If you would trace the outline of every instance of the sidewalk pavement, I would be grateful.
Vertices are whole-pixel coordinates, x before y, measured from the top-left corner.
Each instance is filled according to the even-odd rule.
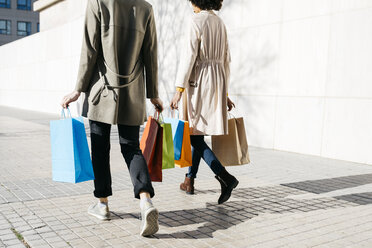
[[[0,247],[151,247],[267,247],[372,247],[372,166],[317,157],[250,147],[251,165],[230,167],[227,169],[241,181],[228,203],[220,205],[216,203],[219,196],[219,184],[206,164],[202,164],[195,184],[197,193],[192,196],[187,195],[179,190],[179,183],[183,181],[186,170],[177,168],[163,171],[163,183],[154,183],[156,195],[153,201],[159,212],[160,230],[153,238],[144,238],[139,235],[139,201],[134,199],[130,178],[119,148],[117,130],[113,128],[111,159],[114,195],[110,199],[110,209],[113,217],[111,221],[102,222],[87,214],[87,207],[96,201],[92,194],[93,182],[75,184],[52,182],[51,177],[51,162],[49,128],[49,120],[58,119],[58,115],[50,115],[0,106]]]

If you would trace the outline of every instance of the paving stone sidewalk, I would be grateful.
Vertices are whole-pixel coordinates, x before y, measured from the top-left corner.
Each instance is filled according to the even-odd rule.
[[[160,229],[154,237],[146,238],[139,236],[139,201],[133,198],[132,184],[124,160],[121,156],[116,129],[112,130],[112,144],[111,159],[114,195],[110,199],[111,221],[102,222],[86,214],[87,207],[96,201],[92,195],[93,186],[92,182],[73,184],[52,182],[51,175],[49,120],[58,119],[57,115],[44,114],[0,106],[0,247],[182,247],[267,247],[372,247],[372,166],[292,153],[249,147],[252,164],[227,168],[241,182],[227,203],[220,205],[216,203],[220,192],[218,182],[206,164],[202,164],[195,184],[197,193],[192,196],[186,195],[179,190],[179,184],[183,179],[187,169],[176,168],[163,171],[163,183],[153,183],[157,194],[153,201],[160,213],[159,219]]]

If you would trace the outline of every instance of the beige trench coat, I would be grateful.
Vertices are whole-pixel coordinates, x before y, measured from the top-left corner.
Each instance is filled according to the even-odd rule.
[[[119,124],[136,126],[142,124],[146,119],[146,98],[158,98],[157,37],[154,16],[151,5],[143,0],[88,0],[84,30],[84,36],[76,90],[86,94],[83,110],[83,115],[93,120],[111,124]]]
[[[181,87],[186,89],[186,95],[184,95],[183,114],[182,118],[189,121],[190,128],[193,135],[223,135],[228,133],[227,106],[227,94],[230,69],[229,65],[231,60],[226,30],[224,23],[213,11],[203,11],[193,16],[188,34],[187,43],[183,48],[184,53],[181,57],[181,61],[177,77],[176,87]]]

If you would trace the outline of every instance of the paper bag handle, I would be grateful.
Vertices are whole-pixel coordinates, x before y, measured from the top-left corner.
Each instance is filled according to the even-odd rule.
[[[65,109],[63,107],[61,113],[61,118],[64,119],[66,119]],[[68,107],[66,108],[67,112],[67,118],[72,118],[71,112],[70,111]]]
[[[179,119],[179,110],[178,109],[175,109],[171,110],[171,117],[174,118],[174,113],[177,112],[177,119]]]
[[[229,116],[229,119],[233,119],[234,118],[235,119],[237,118],[230,112],[228,112]],[[232,118],[230,117],[234,117]]]

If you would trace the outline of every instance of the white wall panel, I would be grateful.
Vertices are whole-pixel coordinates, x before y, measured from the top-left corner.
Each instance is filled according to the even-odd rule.
[[[233,35],[230,35],[230,42],[232,47],[231,52],[232,56],[231,85],[229,91],[233,93],[251,95],[275,95],[277,91],[278,68],[280,55],[279,51],[280,29],[280,25],[277,24],[259,27],[243,29]]]
[[[46,47],[43,49],[46,49],[46,60],[52,60],[66,58],[71,56],[71,29],[74,28],[79,28],[77,27],[72,27],[70,23],[69,23],[62,25],[48,31],[43,34],[45,34],[46,42]]]
[[[348,11],[352,11],[358,9],[371,8],[372,6],[372,1],[370,0],[332,0],[332,9],[334,12],[338,12],[342,11],[343,12]]]
[[[275,137],[275,149],[315,155],[319,155],[321,148],[321,135],[323,119],[323,115],[324,99],[319,97],[278,97],[277,103]]]
[[[230,30],[240,29],[243,23],[241,22],[245,19],[243,15],[243,10],[242,6],[243,6],[247,5],[247,1],[243,0],[235,0],[233,1],[225,1],[223,2],[223,6],[219,14],[220,16],[225,22],[226,27]]]
[[[285,20],[289,20],[305,18],[318,16],[321,15],[325,15],[330,13],[332,9],[332,5],[331,0],[283,0],[283,19]]]
[[[322,145],[322,156],[364,163],[372,164],[371,147],[372,149],[372,116],[371,112],[372,108],[372,99],[368,100],[348,99],[344,99],[327,99],[326,104],[326,109],[324,131]]]
[[[372,12],[372,8],[369,9],[337,14],[332,17],[332,25],[329,64],[329,81],[327,85],[327,96],[358,97],[372,97]]]
[[[268,96],[237,96],[233,95],[229,96],[236,105],[236,109],[232,110],[232,114],[236,117],[244,117],[246,132],[249,145],[267,148],[272,149],[274,148],[274,139],[275,117],[275,109],[276,97]]]
[[[241,27],[246,27],[259,26],[276,23],[280,22],[282,17],[282,0],[242,0],[241,6],[237,6],[234,10],[238,12],[241,9],[242,12]]]
[[[315,18],[307,19],[284,23],[282,34],[278,92],[279,95],[302,96],[323,96],[324,92],[327,75],[327,62],[329,39],[330,16],[324,16]]]

